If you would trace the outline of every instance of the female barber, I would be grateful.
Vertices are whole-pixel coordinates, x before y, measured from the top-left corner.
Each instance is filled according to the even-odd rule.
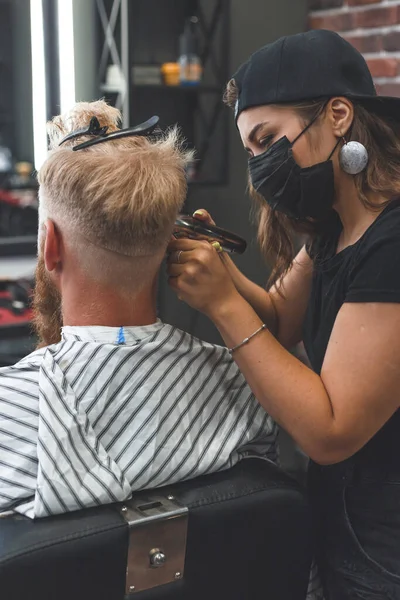
[[[378,97],[364,58],[335,32],[312,31],[282,39],[258,51],[240,68],[228,86],[226,100],[235,110],[236,125],[249,158],[249,173],[252,192],[259,202],[259,240],[266,257],[274,260],[273,283],[268,292],[249,281],[226,256],[204,241],[180,240],[172,243],[169,265],[170,284],[181,298],[213,320],[259,401],[310,457],[309,484],[316,522],[317,556],[328,600],[400,599],[400,334],[400,99]],[[307,368],[288,351],[303,340],[313,369]],[[293,232],[307,232],[309,241],[294,259],[291,240]],[[210,217],[202,210],[197,216]]]

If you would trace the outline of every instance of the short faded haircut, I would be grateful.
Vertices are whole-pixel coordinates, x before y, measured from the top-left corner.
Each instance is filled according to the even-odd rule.
[[[187,191],[185,171],[188,163],[192,158],[191,153],[184,149],[178,130],[174,128],[155,138],[129,137],[103,143],[74,152],[73,146],[91,138],[82,136],[59,146],[61,139],[73,131],[87,127],[92,117],[96,116],[102,127],[107,125],[109,133],[118,129],[121,119],[121,112],[102,101],[89,103],[78,103],[68,114],[56,117],[47,125],[50,142],[50,153],[38,175],[40,187],[40,201],[39,216],[41,225],[49,217],[63,230],[95,247],[128,257],[152,257],[168,244],[176,217],[184,202]]]

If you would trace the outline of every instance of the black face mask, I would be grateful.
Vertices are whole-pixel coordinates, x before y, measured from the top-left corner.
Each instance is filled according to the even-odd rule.
[[[323,217],[332,207],[334,199],[334,173],[331,158],[340,142],[340,138],[327,161],[302,169],[296,162],[293,156],[292,149],[294,144],[309,128],[315,121],[321,113],[317,115],[292,143],[286,137],[282,137],[265,152],[249,159],[249,167],[251,182],[255,190],[264,197],[267,202],[273,209],[281,212],[294,219],[319,218]]]

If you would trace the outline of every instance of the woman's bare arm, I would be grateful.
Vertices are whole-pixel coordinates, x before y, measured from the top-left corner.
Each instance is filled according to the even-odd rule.
[[[339,311],[328,346],[321,374],[317,374],[289,353],[267,329],[234,353],[235,359],[258,400],[272,417],[289,432],[301,448],[317,462],[324,464],[339,462],[354,454],[380,429],[400,405],[400,304],[378,303],[345,303]],[[171,263],[170,268],[170,283],[182,299],[210,317],[219,329],[228,347],[233,347],[261,327],[262,321],[253,308],[238,291],[219,256],[207,242],[180,240],[177,247],[184,250],[181,264]],[[289,297],[296,315],[295,297]]]
[[[332,464],[350,457],[367,443],[400,406],[400,304],[368,303],[364,304],[344,304],[339,313],[333,329],[320,376],[299,361],[283,348],[269,332],[265,331],[234,353],[235,359],[258,400],[275,420],[285,428],[303,450],[315,461],[322,464]],[[223,306],[211,316],[228,346],[234,346],[260,326],[260,320],[249,305],[239,298],[232,304]]]

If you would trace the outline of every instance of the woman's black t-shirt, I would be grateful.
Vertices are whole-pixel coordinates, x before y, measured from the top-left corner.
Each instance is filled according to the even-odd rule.
[[[303,341],[314,372],[320,373],[331,334],[338,313],[343,303],[375,302],[396,303],[400,302],[400,198],[391,202],[357,242],[336,254],[336,250],[341,228],[339,220],[331,236],[315,241],[309,251],[310,256],[314,259],[314,270],[311,294],[304,324]]]
[[[400,484],[400,410],[397,410],[379,431],[354,455],[341,462],[331,465],[319,465],[311,460],[308,473],[308,486],[316,536],[316,552],[322,575],[332,585],[338,585],[337,598],[355,596],[360,589],[376,592],[376,597],[397,598],[398,589],[400,556],[398,507]],[[393,200],[355,244],[336,254],[336,249],[342,226],[338,218],[331,235],[316,240],[308,252],[315,262],[311,294],[304,327],[304,343],[314,371],[320,373],[331,334],[338,312],[345,302],[362,303],[368,302],[400,303],[400,200]],[[385,571],[395,563],[394,576]],[[396,576],[396,587],[392,581]],[[351,394],[347,401],[351,403]]]

